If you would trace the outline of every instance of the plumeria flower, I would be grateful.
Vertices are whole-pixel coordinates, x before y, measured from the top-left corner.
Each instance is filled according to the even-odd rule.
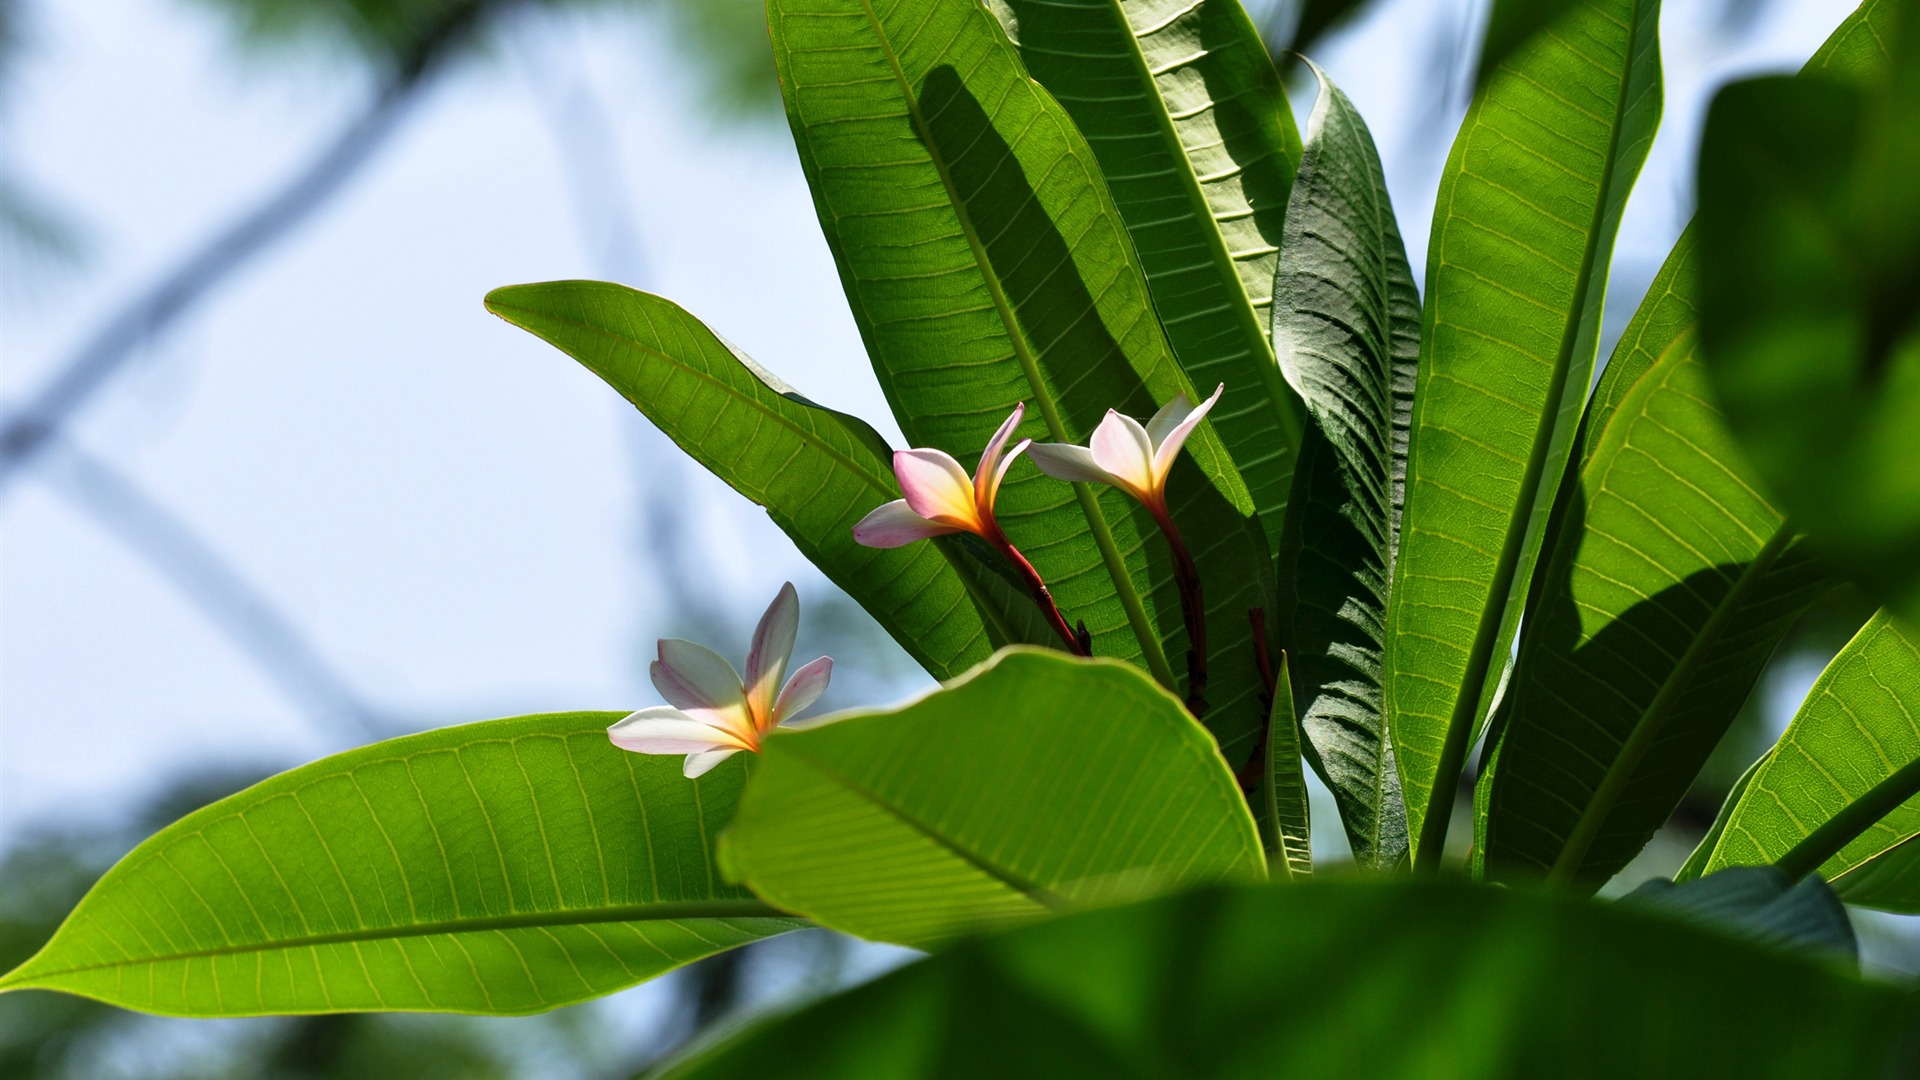
[[[1007,540],[994,515],[994,504],[1004,476],[1016,458],[1032,444],[1024,438],[1007,451],[1007,444],[1024,416],[1024,403],[1018,406],[988,442],[973,476],[969,476],[957,460],[939,449],[920,448],[897,451],[892,460],[904,498],[878,506],[853,527],[855,539],[864,546],[892,549],[924,538],[967,531],[998,545]]]
[[[1067,444],[1033,444],[1029,455],[1044,473],[1060,480],[1111,484],[1141,502],[1151,513],[1169,545],[1189,641],[1187,707],[1197,717],[1206,713],[1207,651],[1204,596],[1196,566],[1169,512],[1165,489],[1174,462],[1188,437],[1225,391],[1222,383],[1210,397],[1196,407],[1183,392],[1170,401],[1145,425],[1111,409],[1092,434],[1089,447]]]
[[[1111,484],[1142,502],[1159,517],[1166,517],[1166,484],[1174,461],[1191,433],[1219,399],[1225,388],[1222,383],[1210,397],[1196,407],[1184,393],[1178,395],[1145,424],[1110,409],[1094,432],[1087,447],[1070,444],[1036,444],[1029,449],[1032,460],[1047,475],[1067,481]]]
[[[685,755],[684,775],[697,778],[740,750],[757,752],[766,733],[811,706],[828,686],[833,660],[824,656],[802,666],[782,685],[795,640],[799,614],[797,595],[791,583],[784,584],[756,627],[743,678],[726,659],[702,645],[679,639],[659,639],[657,660],[650,665],[651,681],[670,704],[638,710],[607,729],[612,743],[622,749],[646,754]]]
[[[857,543],[874,548],[895,548],[923,539],[961,532],[973,533],[998,549],[1017,568],[1030,594],[1070,652],[1090,656],[1089,640],[1069,627],[1038,572],[1011,542],[995,518],[995,503],[1003,479],[1016,458],[1033,444],[1024,438],[1009,449],[1007,445],[1024,416],[1024,402],[1017,406],[989,441],[972,476],[950,455],[938,449],[920,448],[897,451],[892,460],[904,498],[878,506],[852,528]]]

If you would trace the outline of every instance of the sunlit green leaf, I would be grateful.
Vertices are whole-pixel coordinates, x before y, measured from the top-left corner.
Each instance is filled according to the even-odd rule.
[[[1423,374],[1416,400],[1406,509],[1388,616],[1387,711],[1419,864],[1437,860],[1458,774],[1499,683],[1588,388],[1612,243],[1629,190],[1653,137],[1660,111],[1657,0],[1589,0],[1507,59],[1474,99],[1443,174],[1429,251],[1421,358]]]
[[[1303,880],[1312,874],[1310,801],[1302,764],[1302,743],[1291,690],[1288,658],[1283,652],[1275,678],[1275,695],[1269,720],[1265,766],[1258,789],[1254,793],[1257,820],[1272,876]]]
[[[799,926],[722,879],[711,859],[712,838],[730,818],[748,770],[737,758],[695,782],[682,778],[679,759],[633,755],[611,746],[604,729],[619,713],[572,713],[529,717],[448,728],[368,746],[292,770],[197,811],[142,843],[101,879],[40,953],[0,980],[0,990],[52,988],[150,1012],[201,1017],[376,1010],[524,1014],[607,994],[711,954]]]
[[[1052,637],[1027,597],[1008,588],[973,556],[951,541],[881,551],[855,544],[850,529],[873,505],[899,496],[886,444],[863,420],[817,406],[736,351],[691,315],[667,300],[616,285],[576,281],[498,288],[487,297],[488,310],[558,346],[611,384],[689,454],[770,514],[805,556],[866,609],[937,679],[951,678],[989,656],[995,643],[1048,641]]]
[[[1777,862],[1819,828],[1846,813],[1896,774],[1911,773],[1920,756],[1920,644],[1883,610],[1872,619],[1826,668],[1787,730],[1743,791],[1705,867],[1709,872],[1727,866]],[[1892,853],[1920,831],[1920,797],[1895,804],[1892,814],[1868,814],[1864,830],[1818,868],[1846,896],[1845,877]],[[1882,879],[1876,892],[1893,908],[1920,905],[1920,894],[1896,896]]]
[[[1287,219],[1285,250],[1273,287],[1273,341],[1284,375],[1306,403],[1310,418],[1278,564],[1283,600],[1280,633],[1294,673],[1296,701],[1312,759],[1338,801],[1354,857],[1362,866],[1385,867],[1402,863],[1408,850],[1406,810],[1384,713],[1381,664],[1385,618],[1405,492],[1407,449],[1420,339],[1419,303],[1371,134],[1347,97],[1313,66],[1321,85]]]
[[[917,945],[939,942],[970,929],[1001,925],[1208,880],[1258,878],[1265,868],[1254,820],[1211,739],[1175,699],[1132,666],[1029,648],[1007,650],[959,682],[899,709],[851,715],[811,730],[783,732],[767,740],[759,769],[721,846],[722,864],[768,902],[859,937]]]
[[[1596,887],[1625,866],[1668,818],[1731,723],[1781,637],[1832,582],[1793,544],[1795,531],[1760,493],[1711,397],[1692,337],[1684,337],[1619,400],[1570,492],[1533,603],[1503,718],[1477,849],[1487,876],[1504,881],[1544,875]]]
[[[1632,908],[1452,884],[1348,882],[1208,890],[1069,917],[962,945],[819,1004],[760,1025],[665,1072],[683,1080],[1003,1076],[1012,1061],[1028,1076],[1123,1078],[1355,1077],[1370,1080],[1536,1080],[1543,1077],[1777,1080],[1905,1075],[1911,1052],[1895,1043],[1920,1011],[1906,992],[1821,964]]]
[[[1088,140],[1139,255],[1160,320],[1182,365],[1197,387],[1225,384],[1227,392],[1211,421],[1240,469],[1271,543],[1279,543],[1302,423],[1300,406],[1279,375],[1268,338],[1268,310],[1292,176],[1301,145],[1278,73],[1240,0],[995,0],[1029,72],[1059,100]]]
[[[1099,164],[1064,110],[1027,76],[995,18],[976,0],[769,0],[770,24],[790,121],[822,224],[880,382],[908,440],[971,459],[1018,402],[1031,406],[1022,436],[1082,443],[1110,408],[1143,418],[1191,387],[1162,335],[1138,260],[1099,175]],[[1186,636],[1170,557],[1149,515],[1121,493],[1062,484],[1018,463],[1000,493],[1000,520],[1048,581],[1069,620],[1085,620],[1096,653],[1142,664],[1169,687],[1185,674]],[[1192,544],[1206,591],[1211,657],[1208,722],[1234,759],[1245,759],[1266,719],[1246,612],[1271,603],[1271,568],[1247,492],[1218,438],[1203,425],[1172,475],[1172,515]]]

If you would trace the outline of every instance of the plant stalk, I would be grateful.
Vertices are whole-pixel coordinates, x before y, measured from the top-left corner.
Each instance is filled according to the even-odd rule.
[[[1092,656],[1091,649],[1066,621],[1040,574],[1009,540],[1001,537],[996,544],[1020,573],[1033,600],[1043,613],[1069,653],[1079,656]]]
[[[1150,509],[1171,550],[1175,579],[1180,593],[1182,613],[1188,635],[1188,684],[1185,704],[1196,719],[1204,717],[1210,706],[1205,696],[1208,683],[1208,653],[1203,589],[1196,565],[1168,510],[1162,505]]]

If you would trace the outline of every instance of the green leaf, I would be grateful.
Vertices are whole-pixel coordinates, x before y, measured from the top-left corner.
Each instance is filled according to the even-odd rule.
[[[1542,876],[1595,888],[1623,868],[1667,820],[1730,725],[1780,639],[1832,582],[1793,544],[1794,530],[1760,492],[1716,409],[1689,335],[1641,376],[1612,412],[1567,500],[1522,642],[1476,847],[1488,877],[1509,882]]]
[[[995,5],[1029,72],[1063,105],[1092,148],[1137,251],[1162,325],[1181,364],[1197,387],[1225,384],[1227,392],[1210,420],[1241,471],[1270,542],[1279,542],[1302,425],[1301,406],[1280,376],[1268,337],[1268,311],[1299,140],[1280,78],[1254,25],[1236,0],[1000,0]]]
[[[1730,867],[1688,882],[1650,879],[1620,899],[1620,904],[1720,929],[1756,943],[1856,965],[1860,948],[1844,906],[1826,882],[1815,875],[1795,882],[1775,867]]]
[[[1920,832],[1920,799],[1887,795],[1887,781],[1914,777],[1914,762],[1920,761],[1920,645],[1884,609],[1870,620],[1827,667],[1785,733],[1741,795],[1705,868],[1780,862],[1823,826],[1852,819],[1860,826],[1847,843],[1818,864],[1818,871],[1838,888],[1846,875],[1893,851]],[[1896,908],[1913,905],[1919,896],[1894,897]],[[1861,813],[1876,797],[1892,805]]]
[[[1476,79],[1476,85],[1484,85],[1504,63],[1580,5],[1584,0],[1494,0],[1482,40]]]
[[[1765,764],[1768,755],[1764,754],[1748,766],[1735,781],[1718,811],[1710,827],[1672,880],[1682,884],[1701,877],[1713,852],[1723,835],[1729,819],[1754,777]]]
[[[1702,335],[1714,382],[1732,425],[1769,488],[1806,531],[1811,544],[1884,603],[1909,619],[1920,620],[1920,473],[1912,467],[1920,452],[1920,183],[1920,16],[1908,5],[1910,27],[1895,25],[1893,75],[1884,87],[1865,89],[1828,80],[1765,79],[1736,84],[1718,94],[1709,112],[1701,158]]]
[[[680,1080],[1005,1076],[1008,1061],[1035,1076],[1148,1078],[1363,1077],[1369,1080],[1529,1080],[1559,1077],[1695,1080],[1700,1077],[1780,1078],[1901,1076],[1889,1056],[1919,1010],[1904,990],[1632,908],[1448,883],[1317,883],[1210,890],[1072,916],[962,945],[818,1004],[757,1026],[665,1073]]]
[[[1418,865],[1437,861],[1464,758],[1487,715],[1505,664],[1589,384],[1612,245],[1623,206],[1656,129],[1660,107],[1657,0],[1588,0],[1502,64],[1470,106],[1442,177],[1430,246],[1421,358],[1424,375],[1416,397],[1406,512],[1389,611],[1386,661],[1388,714]]]
[[[770,25],[790,121],[822,224],[880,382],[908,440],[971,459],[1019,401],[1035,405],[1021,434],[1055,442],[1083,442],[1110,408],[1143,418],[1191,387],[1161,333],[1140,266],[1086,143],[1062,108],[1028,77],[996,21],[978,0],[769,0]],[[1020,464],[1000,491],[999,519],[1045,577],[1069,620],[1085,620],[1097,653],[1142,664],[1169,688],[1176,683],[1167,656],[1185,656],[1185,632],[1171,559],[1149,514],[1119,492],[1064,485]],[[1169,489],[1172,512],[1205,578],[1212,652],[1209,724],[1233,759],[1246,757],[1266,720],[1246,612],[1272,602],[1267,547],[1244,487],[1217,436],[1203,425],[1175,469]]]
[[[1308,61],[1321,87],[1287,218],[1284,252],[1273,287],[1273,340],[1284,376],[1305,402],[1312,421],[1296,475],[1294,504],[1280,550],[1281,638],[1295,672],[1295,694],[1312,761],[1336,797],[1356,862],[1383,869],[1404,862],[1408,849],[1407,816],[1383,705],[1381,654],[1405,491],[1407,452],[1420,340],[1419,302],[1371,134],[1348,98]]]
[[[94,886],[42,951],[0,980],[0,990],[54,989],[148,1012],[197,1017],[391,1010],[521,1015],[600,996],[720,951],[801,926],[721,879],[710,856],[712,838],[730,817],[747,774],[744,762],[729,762],[695,782],[682,778],[678,759],[632,755],[610,745],[604,730],[620,713],[573,713],[524,717],[442,729],[371,745],[289,771],[189,815],[138,846]]]
[[[1008,588],[974,556],[951,541],[886,550],[861,547],[852,539],[852,526],[873,507],[898,497],[888,446],[864,420],[817,406],[744,356],[671,301],[609,283],[572,281],[498,288],[486,297],[489,311],[559,347],[614,387],[696,460],[768,512],[804,555],[868,611],[936,679],[950,678],[986,658],[997,643],[1047,641],[1052,636],[1025,595]]]
[[[1920,913],[1920,837],[1914,837],[1866,861],[1839,877],[1832,883],[1838,896],[1844,901],[1864,907],[1911,915]]]
[[[1288,656],[1282,652],[1275,680],[1275,694],[1270,713],[1265,766],[1256,796],[1257,823],[1272,875],[1289,879],[1305,879],[1312,875],[1310,803],[1302,765],[1302,746],[1290,684]]]
[[[760,769],[720,847],[723,866],[772,904],[860,937],[912,945],[933,944],[966,932],[1211,880],[1264,876],[1260,840],[1241,794],[1212,741],[1177,700],[1130,665],[1015,647],[946,688],[896,710],[854,714],[806,731],[784,731],[766,741]]]

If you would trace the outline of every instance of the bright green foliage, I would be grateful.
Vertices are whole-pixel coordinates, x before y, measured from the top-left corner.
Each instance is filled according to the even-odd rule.
[[[1843,814],[1920,757],[1920,644],[1884,611],[1862,629],[1823,674],[1779,742],[1745,788],[1705,866],[1709,872],[1723,867],[1778,861],[1822,825]],[[1846,875],[1866,868],[1920,832],[1920,801],[1911,801],[1884,817],[1867,815],[1872,825],[1821,865],[1820,872],[1843,891]],[[1892,895],[1881,880],[1877,894],[1896,908],[1920,907],[1920,892]]]
[[[1573,486],[1535,597],[1506,709],[1479,844],[1488,876],[1506,880],[1546,874],[1596,887],[1624,867],[1666,820],[1735,716],[1780,638],[1830,582],[1792,543],[1793,531],[1749,476],[1711,396],[1691,338],[1685,338],[1636,381],[1614,410]]]
[[[764,1024],[665,1073],[683,1079],[992,1077],[1016,1060],[1029,1075],[1131,1078],[1364,1077],[1370,1080],[1529,1080],[1570,1077],[1694,1080],[1699,1077],[1780,1078],[1901,1076],[1891,1059],[1896,1037],[1917,1011],[1905,994],[1806,960],[1758,948],[1666,918],[1586,902],[1440,883],[1319,883],[1202,892],[1074,916],[961,946],[797,1013]]]
[[[1901,615],[1920,621],[1920,399],[1920,183],[1920,18],[1909,7],[1907,25],[1894,27],[1896,46],[1886,85],[1868,90],[1824,80],[1763,79],[1735,85],[1716,97],[1704,136],[1700,177],[1704,298],[1702,331],[1706,354],[1730,421],[1745,443],[1757,470],[1820,551]]]
[[[851,715],[811,730],[776,734],[721,846],[723,865],[772,904],[865,938],[920,946],[963,933],[1212,880],[1260,878],[1265,868],[1253,819],[1211,739],[1174,698],[1133,667],[1037,649],[1013,649],[948,687],[898,710]]]
[[[738,352],[692,316],[668,300],[616,285],[594,282],[560,282],[497,289],[487,297],[488,310],[560,347],[619,391],[689,454],[769,513],[808,558],[868,611],[936,678],[951,678],[988,657],[996,643],[1042,641],[1051,637],[1027,596],[1011,593],[967,551],[950,542],[881,550],[856,545],[850,529],[875,504],[897,497],[890,449],[865,421],[815,405]]]
[[[1312,424],[1304,440],[1293,505],[1278,559],[1283,592],[1280,634],[1294,671],[1299,714],[1314,764],[1337,798],[1356,862],[1380,869],[1401,864],[1408,853],[1407,818],[1384,709],[1381,666],[1387,605],[1405,495],[1406,465],[1420,335],[1419,301],[1371,135],[1348,98],[1315,66],[1320,90],[1287,219],[1286,252],[1274,284],[1273,341],[1284,375],[1306,403]]]
[[[149,1012],[203,1017],[374,1010],[523,1014],[602,995],[711,954],[799,926],[720,878],[711,858],[711,839],[731,814],[748,770],[732,761],[696,782],[682,778],[678,760],[630,755],[610,745],[603,729],[620,714],[570,712],[454,727],[372,745],[292,770],[189,815],[143,843],[101,879],[42,951],[0,981],[0,989],[57,989]]]
[[[1406,515],[1388,619],[1388,714],[1419,864],[1437,860],[1458,770],[1488,710],[1512,639],[1552,502],[1586,397],[1612,243],[1626,198],[1656,129],[1660,108],[1657,0],[1588,0],[1508,59],[1475,97],[1443,174],[1431,236],[1422,347],[1424,378],[1416,398]]]
[[[1253,803],[1271,874],[1274,878],[1304,879],[1312,875],[1312,862],[1309,796],[1301,763],[1302,747],[1290,682],[1288,657],[1283,653],[1275,677],[1275,688],[1267,735],[1265,770],[1258,790],[1253,793]]]
[[[1029,71],[1061,103],[1089,142],[1141,261],[1162,327],[1192,382],[1204,391],[1223,383],[1228,391],[1210,419],[1242,473],[1271,544],[1280,539],[1302,424],[1299,405],[1278,374],[1268,336],[1268,311],[1299,141],[1280,78],[1239,0],[1001,0],[995,4]]]
[[[1061,107],[1026,76],[999,26],[976,0],[866,3],[862,0],[771,0],[769,15],[789,116],[822,223],[880,382],[909,441],[970,458],[1019,401],[1033,406],[1021,434],[1055,442],[1083,442],[1110,408],[1145,418],[1179,393],[1193,393],[1155,319],[1145,280],[1090,150]],[[1170,560],[1150,517],[1122,494],[1064,485],[1021,464],[1000,492],[1000,521],[1048,582],[1069,620],[1085,620],[1096,653],[1143,664],[1168,686],[1184,672],[1185,632]],[[1205,578],[1212,663],[1208,722],[1233,758],[1245,758],[1264,719],[1246,611],[1272,601],[1266,547],[1243,486],[1218,439],[1202,427],[1172,477],[1170,503]]]

